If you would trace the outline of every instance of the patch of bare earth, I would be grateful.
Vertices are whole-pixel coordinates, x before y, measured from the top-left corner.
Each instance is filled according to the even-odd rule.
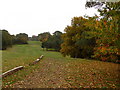
[[[79,59],[67,61],[47,58],[48,59],[41,60],[39,64],[38,62],[40,68],[36,71],[30,75],[28,76],[23,80],[18,82],[13,85],[14,88],[81,88],[79,87],[88,88],[116,88],[120,87],[119,74],[120,73],[119,64],[110,63],[94,61],[83,61],[77,60]]]

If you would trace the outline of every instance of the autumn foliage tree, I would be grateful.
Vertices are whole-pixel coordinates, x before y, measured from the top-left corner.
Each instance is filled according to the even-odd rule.
[[[98,17],[93,17],[91,18],[89,23],[87,23],[87,26],[93,30],[92,32],[96,34],[93,35],[97,37],[96,42],[97,44],[95,48],[93,49],[95,50],[94,53],[94,58],[99,59],[103,61],[110,61],[115,62],[120,59],[120,28],[119,30],[120,24],[120,9],[119,5],[120,7],[120,2],[108,2],[110,3],[106,3],[105,7],[101,8],[103,9],[99,9],[97,10],[101,13],[100,14],[103,18],[102,17],[99,21],[98,19],[97,21]],[[96,27],[91,27],[94,26]]]
[[[93,37],[89,38],[91,37],[88,37],[88,32],[91,30],[84,24],[87,24],[85,23],[89,21],[88,20],[82,17],[74,17],[71,22],[71,26],[67,26],[64,31],[65,31],[65,32],[62,37],[63,37],[63,44],[61,46],[61,52],[64,56],[68,56],[67,55],[72,57],[75,58],[91,58],[91,56],[93,53],[93,49],[95,45],[95,38]]]
[[[64,56],[70,56],[74,58],[93,58],[98,59],[104,61],[109,61],[116,62],[120,60],[120,23],[120,2],[100,2],[98,3],[94,2],[90,2],[86,4],[86,6],[91,7],[98,6],[98,10],[100,13],[100,17],[96,16],[98,15],[92,17],[86,16],[84,18],[82,17],[74,17],[72,20],[71,25],[66,27],[65,30],[65,32],[62,37],[63,37],[63,44],[60,46],[62,47],[61,52]],[[103,9],[99,9],[99,5],[101,7],[104,3],[104,7],[101,8]]]

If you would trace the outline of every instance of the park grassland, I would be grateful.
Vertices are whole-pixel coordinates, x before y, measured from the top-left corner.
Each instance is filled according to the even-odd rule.
[[[11,48],[9,48],[6,50],[1,51],[2,53],[2,71],[3,73],[7,71],[8,70],[12,69],[18,66],[23,66],[26,68],[12,75],[8,76],[8,77],[3,79],[3,87],[6,87],[14,83],[19,80],[21,80],[29,74],[33,72],[38,68],[39,68],[39,65],[37,65],[29,66],[30,62],[31,63],[42,55],[45,55],[45,57],[49,57],[52,58],[50,57],[56,58],[60,58],[62,55],[60,53],[54,52],[50,52],[42,51],[44,50],[40,47],[41,43],[38,41],[29,41],[29,44],[21,45],[15,45]]]
[[[18,66],[23,66],[26,68],[24,69],[23,70],[16,73],[12,75],[7,77],[8,78],[3,79],[3,87],[7,85],[9,85],[17,81],[22,79],[28,74],[32,73],[32,71],[34,71],[37,66],[29,66],[29,64],[33,62],[35,60],[40,57],[41,54],[39,48],[40,50],[40,42],[36,42],[32,41],[34,42],[29,42],[29,44],[27,45],[15,45],[11,48],[9,48],[6,50],[2,51],[2,71],[3,73],[8,70],[12,69]]]
[[[12,87],[13,84],[17,82],[25,79],[35,72],[41,70],[41,74],[43,71],[47,71],[44,73],[48,74],[53,74],[53,76],[58,77],[57,74],[61,72],[62,77],[64,77],[65,81],[67,84],[60,87],[65,87],[78,88],[83,87],[90,88],[88,87],[107,88],[113,88],[120,87],[118,76],[119,76],[119,69],[118,71],[119,64],[111,63],[107,62],[103,62],[94,60],[80,59],[75,59],[68,57],[64,57],[58,52],[50,51],[46,51],[44,50],[40,47],[41,43],[37,41],[29,41],[29,44],[25,45],[15,45],[11,48],[9,48],[6,50],[2,51],[2,72],[4,72],[18,66],[24,66],[26,67],[22,70],[17,72],[16,73],[5,78],[3,78],[3,87]],[[39,55],[44,55],[43,59],[37,64],[35,65],[29,66],[29,64],[33,62],[35,60],[41,56]],[[46,87],[47,85],[42,85],[44,83],[41,83],[42,86]],[[55,73],[55,71],[58,67],[57,73]],[[52,84],[50,83],[47,84],[50,85]],[[48,76],[45,77],[49,77],[49,75]],[[33,82],[35,81],[34,79]],[[39,74],[38,72],[37,74]],[[48,70],[49,69],[51,70]],[[53,86],[54,88],[54,85]]]
[[[21,66],[19,65],[23,66],[26,66],[31,62],[39,57],[41,54],[38,49],[40,48],[38,46],[33,44],[34,43],[29,42],[29,45],[15,45],[11,48],[7,48],[9,49],[3,51],[2,54],[2,63],[3,67],[2,71],[4,72],[17,66]],[[35,42],[33,42],[36,44],[39,44]]]

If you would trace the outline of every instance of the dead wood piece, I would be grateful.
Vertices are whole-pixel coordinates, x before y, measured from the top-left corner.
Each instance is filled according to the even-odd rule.
[[[43,55],[41,55],[40,58],[39,58],[32,63],[28,65],[33,65],[40,61],[40,59],[44,58],[43,57]]]
[[[2,77],[5,77],[14,73],[24,68],[22,67],[24,66],[18,66],[20,67],[16,67],[10,70],[9,70],[2,74]]]
[[[42,59],[43,57],[43,55],[41,55],[39,59]]]

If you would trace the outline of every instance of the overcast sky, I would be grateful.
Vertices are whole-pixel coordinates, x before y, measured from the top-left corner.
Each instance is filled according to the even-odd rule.
[[[85,9],[85,6],[86,0],[0,0],[0,29],[4,29],[8,30],[10,34],[26,33],[30,36],[34,35],[38,35],[40,33],[44,32],[48,32],[52,33],[57,30],[64,32],[63,31],[66,26],[71,24],[71,18],[75,17],[76,16],[84,16],[85,14],[91,16],[93,16],[96,12],[97,14],[97,10],[93,9]]]

